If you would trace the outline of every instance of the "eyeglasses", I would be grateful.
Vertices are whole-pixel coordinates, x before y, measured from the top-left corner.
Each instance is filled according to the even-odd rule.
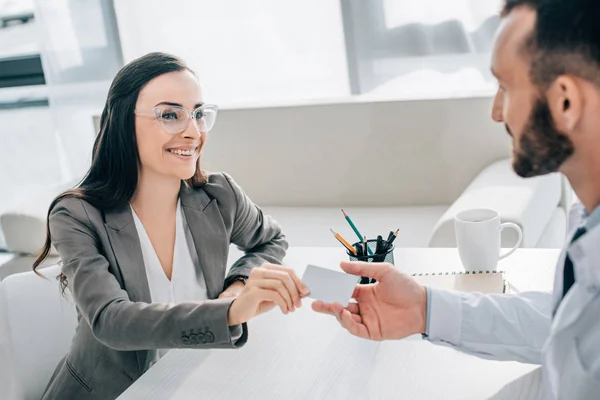
[[[137,110],[133,111],[137,115],[152,115],[161,125],[165,132],[172,134],[179,134],[183,132],[188,128],[190,120],[193,120],[198,130],[202,132],[208,132],[214,125],[216,119],[218,106],[210,104],[205,104],[191,111],[179,106],[154,107],[152,114],[141,112]]]

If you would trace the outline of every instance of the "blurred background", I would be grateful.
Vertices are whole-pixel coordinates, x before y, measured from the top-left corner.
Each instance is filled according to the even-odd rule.
[[[500,0],[314,0],[293,1],[262,0],[0,0],[0,212],[21,199],[33,196],[46,186],[51,187],[79,179],[88,166],[97,123],[110,82],[119,68],[129,61],[150,51],[166,51],[182,57],[198,74],[204,89],[205,100],[219,105],[221,110],[394,101],[429,101],[480,97],[485,99],[484,110],[496,87],[489,70],[490,49],[499,19]],[[450,193],[455,197],[478,170],[474,170]],[[507,153],[505,138],[492,157]],[[429,119],[430,111],[422,111],[423,120]],[[306,126],[318,125],[320,121],[309,121]]]

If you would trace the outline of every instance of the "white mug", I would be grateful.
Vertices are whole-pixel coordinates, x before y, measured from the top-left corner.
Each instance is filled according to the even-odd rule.
[[[511,223],[501,223],[500,217],[499,213],[493,210],[485,209],[474,209],[461,212],[454,217],[454,221],[457,245],[461,260],[466,271],[491,271],[496,270],[498,261],[510,255],[521,245],[523,236],[521,228],[517,224]],[[501,231],[505,228],[512,228],[516,230],[518,234],[518,240],[515,246],[511,249],[501,254]]]

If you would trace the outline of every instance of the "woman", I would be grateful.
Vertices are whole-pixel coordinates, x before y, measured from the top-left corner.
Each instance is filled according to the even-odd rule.
[[[118,72],[110,88],[101,119],[101,128],[94,145],[91,167],[80,185],[58,196],[50,207],[48,218],[48,236],[41,254],[34,265],[34,271],[54,245],[62,260],[61,283],[70,290],[77,308],[79,323],[69,353],[59,364],[46,389],[43,399],[109,399],[117,397],[169,348],[238,348],[247,341],[246,321],[278,305],[285,315],[301,305],[301,299],[308,291],[292,270],[279,266],[288,245],[277,223],[260,211],[228,175],[222,173],[206,175],[200,168],[200,155],[217,113],[217,106],[204,104],[200,87],[195,76],[181,60],[163,53],[152,53],[133,61]],[[226,264],[230,242],[245,250],[245,255],[234,264],[226,277]]]

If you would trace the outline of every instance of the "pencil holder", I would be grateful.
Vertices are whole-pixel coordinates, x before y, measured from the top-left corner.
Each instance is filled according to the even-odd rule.
[[[347,253],[351,261],[359,261],[380,263],[383,262],[388,263],[394,265],[394,257],[393,253],[395,248],[393,242],[386,251],[378,254],[375,252],[377,243],[377,240],[368,240],[367,243],[368,246],[374,255],[360,256],[355,255],[348,250]],[[375,280],[364,277],[360,277],[360,283],[362,284],[375,283]],[[352,245],[356,248],[357,245],[362,245],[363,242],[358,242]]]

